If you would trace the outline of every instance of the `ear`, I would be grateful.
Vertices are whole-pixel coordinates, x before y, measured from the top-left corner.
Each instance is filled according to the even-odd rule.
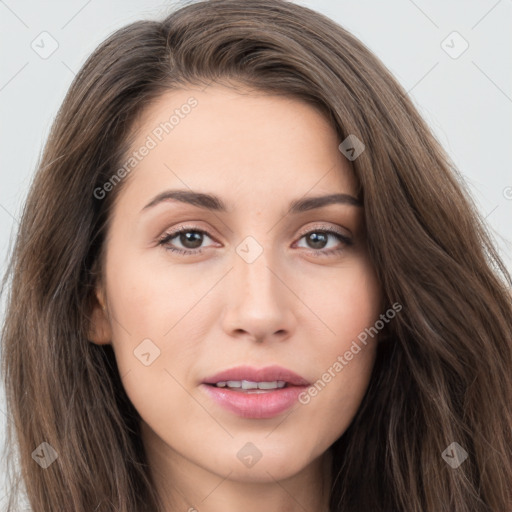
[[[106,302],[105,294],[100,284],[98,284],[92,302],[91,312],[88,335],[88,339],[92,342],[99,345],[110,344],[112,336],[110,322]]]

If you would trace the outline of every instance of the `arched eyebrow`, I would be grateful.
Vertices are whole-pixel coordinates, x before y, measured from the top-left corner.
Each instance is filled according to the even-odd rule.
[[[205,209],[218,212],[228,212],[227,206],[223,200],[214,194],[197,192],[190,190],[167,190],[154,197],[142,210],[142,212],[162,202],[169,201],[176,201],[193,205]],[[321,196],[307,197],[300,198],[292,201],[289,206],[289,213],[300,213],[332,204],[341,204],[359,207],[363,206],[362,202],[358,199],[348,194],[340,193]]]
[[[289,213],[299,213],[332,204],[341,204],[359,207],[363,207],[362,201],[348,194],[340,193],[334,194],[321,196],[307,197],[298,199],[291,202],[289,208]]]

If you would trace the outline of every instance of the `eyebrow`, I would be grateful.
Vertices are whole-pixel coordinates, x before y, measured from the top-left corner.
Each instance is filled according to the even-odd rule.
[[[168,190],[159,194],[150,201],[142,210],[142,212],[162,202],[169,201],[176,201],[193,205],[205,209],[218,212],[228,212],[226,204],[217,196],[213,194],[196,192],[189,190]],[[332,204],[341,204],[359,207],[363,206],[362,201],[348,194],[340,193],[327,195],[302,198],[292,201],[289,206],[289,213],[299,213],[311,210]]]

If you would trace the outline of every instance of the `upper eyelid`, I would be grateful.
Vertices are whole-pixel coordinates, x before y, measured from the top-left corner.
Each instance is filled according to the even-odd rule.
[[[169,235],[176,235],[186,230],[190,231],[194,231],[201,232],[207,235],[211,238],[215,238],[215,236],[211,236],[210,232],[207,228],[203,228],[196,225],[190,225],[184,224],[172,230],[165,230],[159,238],[163,238]],[[317,225],[310,226],[299,231],[299,236],[303,236],[315,230],[324,231],[330,231],[337,232],[337,230],[346,230],[349,234],[345,236],[352,236],[351,232],[348,228],[335,227],[331,225],[319,224],[315,224]]]
[[[342,228],[339,226],[333,227],[333,224],[327,225],[317,224],[319,225],[314,225],[304,229],[299,232],[301,237],[311,232],[316,230],[321,231],[330,231],[334,232],[343,236],[351,237],[352,235],[351,231],[347,228]],[[345,230],[349,233],[346,235],[340,232],[341,230]]]
[[[185,232],[193,231],[202,233],[206,235],[210,238],[214,240],[216,238],[209,233],[211,232],[206,229],[200,228],[196,226],[195,227],[184,225],[172,230],[167,230],[162,233],[159,237],[160,240],[168,237],[173,238],[180,234],[180,233]]]
[[[184,224],[171,231],[165,231],[159,238],[159,242],[169,241],[172,239],[177,237],[181,232],[194,231],[199,232],[207,236],[213,241],[218,243],[216,237],[211,235],[210,232],[206,229],[196,226]],[[335,228],[331,225],[327,225],[317,224],[300,231],[294,243],[296,243],[309,233],[317,231],[325,231],[332,235],[337,235],[343,238],[352,239],[352,233],[346,227],[345,229],[351,234],[344,234],[339,227]],[[193,251],[199,249],[187,249]],[[205,246],[200,249],[206,248]]]

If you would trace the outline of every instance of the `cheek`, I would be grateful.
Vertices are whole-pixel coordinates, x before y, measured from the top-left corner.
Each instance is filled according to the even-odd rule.
[[[353,340],[364,337],[365,330],[374,325],[382,312],[382,296],[377,277],[369,261],[365,257],[353,261],[330,279],[326,280],[324,286],[311,297],[315,310],[320,312],[319,316],[329,331],[326,335],[321,337],[322,353],[330,356],[348,350]]]
[[[149,337],[158,340],[167,339],[177,325],[181,331],[186,323],[182,321],[196,306],[200,298],[207,293],[212,283],[218,278],[207,273],[208,278],[197,278],[197,274],[207,274],[204,270],[195,274],[178,265],[169,266],[164,257],[157,263],[136,255],[124,259],[119,266],[113,263],[116,259],[115,251],[112,251],[112,263],[109,270],[107,287],[115,316],[113,327],[118,335],[113,337],[126,339],[127,332],[133,342]]]
[[[316,423],[318,417],[318,429],[326,429],[325,419],[329,417],[328,428],[331,436],[335,439],[344,432],[356,414],[368,386],[375,360],[378,335],[374,327],[382,312],[381,290],[376,276],[369,262],[363,259],[343,271],[343,278],[338,277],[328,282],[337,284],[324,288],[323,293],[318,295],[317,310],[323,312],[322,320],[329,328],[329,332],[316,340],[315,365],[320,369],[313,386],[301,397],[301,404],[314,410],[316,414],[311,414],[312,423]]]
[[[162,405],[169,403],[170,395],[176,406],[190,407],[190,398],[173,378],[185,383],[189,381],[200,350],[205,328],[215,322],[215,306],[208,292],[219,278],[215,272],[202,272],[208,276],[199,280],[193,273],[178,266],[170,267],[164,257],[161,264],[146,265],[143,258],[136,255],[122,258],[113,247],[109,255],[107,279],[107,287],[111,312],[112,343],[119,371],[126,390],[132,402],[147,414],[159,417],[163,414]],[[183,397],[183,405],[178,401]]]
[[[189,313],[196,312],[194,305],[207,290],[207,283],[192,281],[190,275],[179,271],[178,267],[171,271],[167,265],[166,269],[144,264],[142,258],[132,257],[119,260],[113,249],[107,275],[107,287],[111,312],[112,343],[118,368],[126,393],[134,406],[144,418],[150,418],[153,424],[165,425],[171,432],[183,428],[183,418],[170,412],[188,410],[195,404],[180,384],[188,380],[189,370],[197,357],[197,322],[191,322]],[[117,260],[123,263],[118,265],[112,263]]]

